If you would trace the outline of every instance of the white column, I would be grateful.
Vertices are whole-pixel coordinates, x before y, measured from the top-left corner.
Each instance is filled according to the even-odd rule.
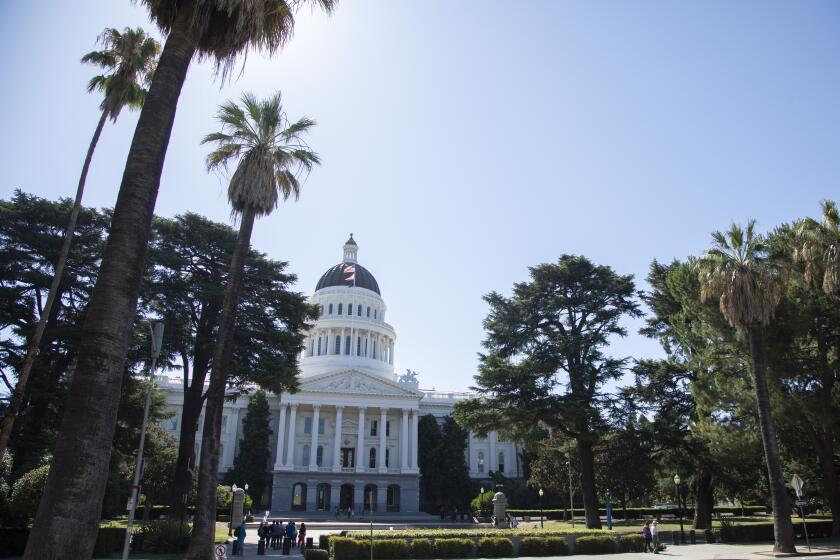
[[[365,418],[365,407],[359,407],[358,412],[358,436],[356,450],[356,472],[364,472],[365,467],[364,448]]]
[[[309,462],[309,470],[313,471],[318,469],[316,460],[317,456],[318,438],[318,430],[320,410],[320,405],[318,404],[313,405],[314,413],[311,428],[311,442]]]
[[[333,461],[333,465],[332,470],[339,473],[341,469],[340,460],[341,433],[343,417],[343,406],[336,406],[336,423],[334,440]]]
[[[387,446],[386,433],[387,409],[380,407],[379,438],[378,463],[377,463],[379,472],[387,472],[387,469],[385,461],[385,457]]]
[[[277,430],[276,461],[275,461],[274,470],[279,470],[283,464],[282,458],[283,460],[285,434],[286,404],[282,403],[280,409],[280,413],[278,421]]]
[[[389,345],[390,343],[389,350],[389,362],[392,366],[394,362],[394,349],[395,345],[393,339],[391,339]]]
[[[295,444],[296,418],[297,404],[290,404],[290,416],[287,443],[287,453],[285,465],[287,469],[294,469],[294,452]]]
[[[411,467],[414,471],[418,469],[418,436],[419,414],[419,410],[412,410],[412,424],[411,445],[412,453]]]
[[[401,470],[405,472],[408,468],[408,436],[409,432],[408,427],[408,419],[409,409],[402,409],[400,448]]]
[[[326,329],[327,349],[327,355],[332,355],[334,351],[334,345],[332,333],[332,329]]]
[[[497,432],[493,431],[488,434],[489,444],[489,469],[495,472],[498,470],[497,441]]]

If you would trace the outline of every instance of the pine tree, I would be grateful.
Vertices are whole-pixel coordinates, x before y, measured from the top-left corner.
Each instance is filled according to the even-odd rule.
[[[270,411],[266,394],[263,390],[259,390],[250,398],[243,424],[243,436],[240,440],[238,452],[235,458],[233,467],[226,477],[228,481],[237,483],[240,487],[249,484],[249,493],[257,504],[263,503],[264,492],[269,483],[270,438],[273,431],[269,428]]]

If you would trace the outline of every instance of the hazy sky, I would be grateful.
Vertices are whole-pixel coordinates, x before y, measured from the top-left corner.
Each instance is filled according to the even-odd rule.
[[[331,17],[307,11],[299,16],[294,38],[271,60],[251,54],[240,77],[225,85],[214,79],[209,63],[193,63],[182,93],[155,212],[168,217],[188,210],[229,222],[224,181],[205,172],[201,136],[218,128],[212,117],[220,102],[250,90],[262,97],[281,89],[290,118],[308,115],[319,123],[309,139],[324,161],[308,178],[299,202],[286,204],[254,226],[253,246],[276,259],[289,261],[300,291],[310,295],[321,273],[341,259],[341,246],[351,231],[360,245],[359,260],[376,275],[397,333],[395,368],[419,370],[421,386],[460,390],[472,383],[487,309],[481,296],[494,289],[508,294],[513,283],[527,278],[527,267],[573,252],[637,277],[640,289],[652,258],[666,261],[701,252],[708,244],[710,230],[755,217],[762,229],[818,211],[819,199],[840,197],[837,179],[840,168],[840,3],[811,1],[771,2],[470,1],[342,0]],[[94,68],[78,64],[104,27],[142,26],[159,36],[142,6],[123,0],[71,2],[4,0],[0,4],[0,59],[4,134],[0,154],[0,197],[8,198],[16,188],[50,198],[72,196],[86,148],[97,121],[99,98],[84,91]],[[113,206],[137,113],[124,112],[116,126],[107,125],[95,155],[85,198],[86,205]],[[630,337],[613,344],[614,355],[659,356],[658,345],[637,335],[632,324]]]

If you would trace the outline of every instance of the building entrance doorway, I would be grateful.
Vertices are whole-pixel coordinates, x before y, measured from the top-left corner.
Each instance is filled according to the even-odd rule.
[[[355,468],[355,448],[341,448],[340,452],[341,460],[341,464],[342,468]]]
[[[342,510],[346,510],[353,507],[354,503],[354,486],[351,484],[343,484],[340,489],[340,495],[339,506]]]

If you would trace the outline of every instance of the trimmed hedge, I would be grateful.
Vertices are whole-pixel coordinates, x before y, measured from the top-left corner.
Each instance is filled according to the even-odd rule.
[[[478,529],[474,528],[456,529],[447,529],[382,530],[373,531],[375,539],[389,539],[400,538],[404,539],[423,538],[435,539],[440,538],[462,538],[473,539],[485,537],[493,538],[498,537],[514,538],[529,537],[549,537],[595,535],[611,534],[604,530],[576,529],[529,529],[525,528],[513,529]],[[363,540],[370,538],[370,531],[357,530],[353,531],[342,531],[342,536]]]
[[[575,542],[575,554],[589,555],[598,554],[611,554],[616,552],[616,545],[615,538],[610,535],[600,535],[596,536],[582,536],[577,538]]]
[[[307,548],[309,549],[304,549],[303,554],[305,560],[329,560],[329,554],[327,550],[312,548]]]
[[[512,540],[507,538],[496,538],[487,537],[480,539],[478,545],[478,556],[484,558],[504,558],[513,556],[514,548]]]
[[[411,557],[418,560],[425,559],[429,559],[433,558],[434,549],[432,542],[428,539],[423,538],[413,539],[411,546]]]
[[[719,533],[722,542],[751,542],[774,541],[773,523],[746,523],[722,526]],[[807,521],[808,534],[810,538],[831,537],[832,521]],[[796,539],[804,539],[805,535],[802,522],[793,521],[794,531]]]
[[[98,533],[93,553],[94,557],[108,556],[122,551],[125,538],[126,529],[117,527],[100,527]],[[0,558],[19,556],[23,555],[29,535],[29,528],[0,528]]]
[[[649,508],[626,508],[627,519],[640,519],[644,517],[659,517],[667,515],[677,517],[679,516],[679,508]],[[713,509],[713,514],[731,514],[737,516],[743,515],[748,516],[754,515],[760,512],[770,512],[770,507],[756,505],[755,506],[733,507],[717,507]],[[538,518],[540,514],[540,509],[510,509],[506,511],[513,516],[520,517],[528,516]],[[563,519],[568,510],[562,509],[545,509],[541,511],[545,518],[551,520],[558,520]],[[625,509],[614,506],[612,512],[613,519],[625,519]],[[683,508],[683,515],[684,519],[692,519],[694,513],[693,508]],[[585,509],[574,508],[574,516],[585,516]],[[599,516],[606,517],[606,508],[599,508]]]
[[[569,554],[565,539],[557,537],[526,537],[522,539],[519,551],[519,556],[531,556],[535,557],[544,556],[557,556]]]
[[[635,534],[626,534],[620,536],[619,543],[619,551],[623,553],[626,552],[645,552],[645,540],[643,535]]]
[[[379,559],[396,560],[409,558],[409,548],[405,539],[393,539],[389,540],[373,540],[373,555],[375,559]]]
[[[329,557],[333,560],[368,560],[370,556],[370,541],[359,540],[343,537],[332,536],[329,540]],[[409,558],[409,547],[406,541],[402,539],[395,539],[387,540],[379,539],[373,541],[373,551],[375,559],[384,560],[400,560]]]
[[[461,559],[470,557],[473,553],[473,541],[467,538],[440,538],[435,540],[434,545],[434,554],[435,558],[457,558]]]
[[[335,536],[330,534],[321,534],[318,541],[319,543],[319,548],[329,551],[330,549],[329,543],[331,538]]]

